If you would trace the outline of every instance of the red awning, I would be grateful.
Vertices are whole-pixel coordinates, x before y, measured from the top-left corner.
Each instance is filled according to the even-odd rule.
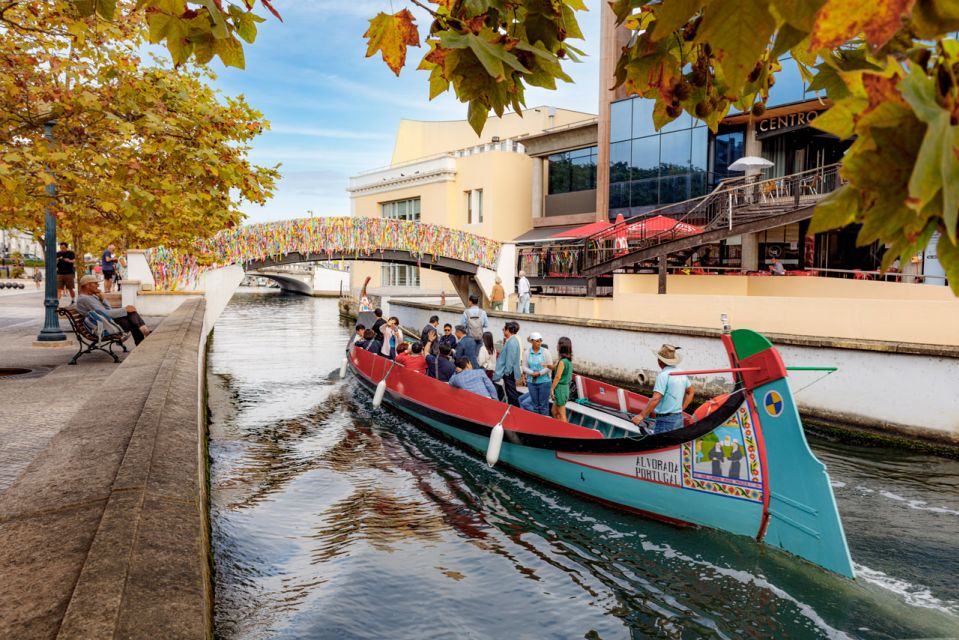
[[[573,238],[583,238],[604,230],[612,225],[607,221],[597,221],[575,228],[555,233],[552,237]]]

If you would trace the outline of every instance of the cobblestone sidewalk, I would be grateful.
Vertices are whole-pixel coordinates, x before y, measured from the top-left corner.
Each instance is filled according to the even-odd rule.
[[[75,339],[66,322],[65,332],[71,343],[70,348],[39,348],[31,346],[43,324],[43,292],[27,290],[0,296],[0,369],[13,368],[33,369],[35,373],[14,377],[0,376],[0,495],[4,492],[78,409],[84,400],[92,396],[103,397],[105,407],[109,407],[111,390],[101,385],[117,366],[107,355],[96,353],[82,357],[76,367],[66,365],[77,350]],[[109,419],[109,408],[104,409],[104,420]],[[127,355],[119,353],[121,360]]]

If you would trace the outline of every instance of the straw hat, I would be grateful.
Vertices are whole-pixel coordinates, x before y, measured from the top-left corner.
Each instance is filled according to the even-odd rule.
[[[87,284],[98,283],[97,277],[92,275],[85,275],[80,278],[79,283],[80,287],[87,285]]]
[[[654,352],[657,358],[664,363],[671,366],[677,365],[682,361],[682,356],[676,352],[681,348],[667,344],[663,344],[659,350]]]

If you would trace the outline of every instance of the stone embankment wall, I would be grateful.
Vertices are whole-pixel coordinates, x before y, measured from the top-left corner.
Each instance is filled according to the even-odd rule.
[[[959,395],[955,391],[955,381],[959,379],[959,347],[862,340],[837,339],[766,333],[779,350],[787,366],[839,367],[839,371],[803,390],[823,374],[815,372],[792,372],[789,379],[802,415],[838,426],[859,427],[888,434],[959,444]],[[520,322],[522,341],[533,331],[541,332],[549,346],[561,336],[572,338],[575,372],[639,386],[651,386],[658,371],[654,353],[664,342],[682,347],[683,369],[706,370],[730,366],[719,341],[720,330],[625,322],[617,318],[589,320],[566,317],[489,312],[491,329],[496,342],[502,341],[502,326],[509,318]],[[463,309],[392,299],[389,314],[398,316],[403,326],[418,332],[434,313],[440,316],[440,322],[458,324]],[[702,396],[712,396],[729,391],[729,374],[696,377],[693,381]]]
[[[0,638],[206,638],[211,636],[212,602],[209,556],[205,423],[199,416],[206,305],[202,298],[187,300],[121,363],[104,385],[84,389],[77,399],[84,405],[0,499]]]

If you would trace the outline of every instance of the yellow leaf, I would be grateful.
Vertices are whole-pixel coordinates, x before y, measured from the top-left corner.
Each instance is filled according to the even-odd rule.
[[[902,27],[904,18],[908,18],[916,0],[827,0],[826,4],[818,11],[811,35],[811,50],[816,51],[823,48],[836,48],[863,33],[868,43],[874,47],[880,47],[887,43]]]
[[[393,15],[389,15],[381,12],[377,16],[370,20],[370,26],[363,36],[369,40],[366,57],[370,57],[380,50],[383,60],[391,70],[398,76],[406,61],[406,50],[408,46],[420,46],[418,32],[413,16],[406,8]]]

